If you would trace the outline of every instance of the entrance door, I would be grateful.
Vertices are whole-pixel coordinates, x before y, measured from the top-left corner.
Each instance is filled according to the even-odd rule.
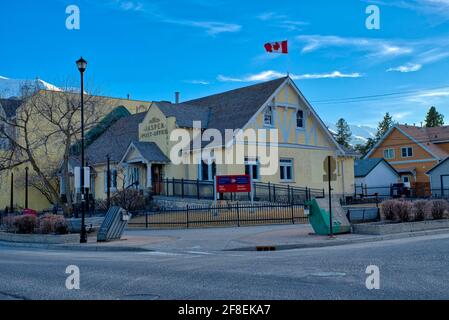
[[[151,168],[152,172],[152,176],[153,192],[155,195],[159,195],[163,193],[163,183],[162,179],[163,165],[153,164]]]

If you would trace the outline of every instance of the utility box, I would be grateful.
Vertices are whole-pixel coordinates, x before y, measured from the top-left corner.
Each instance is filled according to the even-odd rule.
[[[309,206],[309,221],[313,228],[316,234],[321,235],[330,235],[330,224],[329,203],[328,199],[325,198],[313,199],[306,204]],[[351,233],[351,225],[344,212],[344,210],[338,201],[332,201],[332,210],[333,230],[333,234]]]
[[[131,215],[124,209],[120,207],[111,207],[108,211],[101,226],[97,235],[97,242],[106,242],[114,240],[120,240],[127,225],[129,220],[131,219]]]

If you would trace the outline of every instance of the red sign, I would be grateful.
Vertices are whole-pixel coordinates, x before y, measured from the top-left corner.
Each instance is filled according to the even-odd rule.
[[[229,176],[216,176],[216,193],[247,193],[251,192],[251,179],[250,175],[233,175]]]

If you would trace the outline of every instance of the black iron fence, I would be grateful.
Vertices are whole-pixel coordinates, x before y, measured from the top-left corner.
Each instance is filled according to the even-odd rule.
[[[129,224],[129,227],[142,228],[189,228],[241,226],[272,224],[285,224],[308,223],[308,219],[305,213],[303,205],[287,204],[251,204],[229,203],[225,205],[205,206],[188,206],[184,209],[174,209],[151,212],[135,212],[132,219]]]
[[[325,196],[325,189],[317,189],[305,187],[293,187],[289,185],[284,185],[268,183],[255,182],[253,185],[254,201],[263,201],[273,203],[298,204],[303,204],[308,200],[312,198],[321,198]],[[170,197],[190,198],[210,200],[214,200],[214,185],[213,181],[190,180],[182,179],[164,179],[164,180],[153,182],[153,190],[158,194]],[[251,200],[251,193],[230,193],[228,194],[220,194],[220,200],[243,201]]]
[[[358,185],[356,184],[354,188],[354,195],[346,197],[343,201],[344,204],[363,204],[380,202],[384,200],[395,198],[424,199],[436,198],[441,199],[449,199],[449,189],[431,189],[428,184],[418,184],[409,187],[403,184],[394,184],[387,186],[375,186],[369,187],[363,184]]]

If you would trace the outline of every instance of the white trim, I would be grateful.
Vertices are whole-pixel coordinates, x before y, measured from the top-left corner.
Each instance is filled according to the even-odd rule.
[[[389,162],[391,165],[396,164],[405,164],[416,163],[433,162],[437,161],[436,159],[432,158],[426,158],[428,159],[411,160],[395,161]]]
[[[390,160],[395,159],[396,155],[395,154],[395,149],[390,147],[391,148],[387,148],[383,149],[383,158],[387,160]],[[393,155],[392,157],[388,157],[388,159],[385,155],[385,152],[388,151],[391,150],[393,151]]]
[[[401,148],[401,158],[413,158],[414,154],[414,151],[412,146],[404,146],[402,147]],[[407,155],[405,157],[403,154],[404,149],[407,149],[406,151]],[[410,149],[411,149],[411,156],[408,156],[408,149]]]
[[[390,128],[389,128],[382,138],[377,142],[365,156],[363,159],[368,159],[381,144],[386,138],[386,137],[390,135],[394,128],[396,128],[396,126],[395,125]]]

